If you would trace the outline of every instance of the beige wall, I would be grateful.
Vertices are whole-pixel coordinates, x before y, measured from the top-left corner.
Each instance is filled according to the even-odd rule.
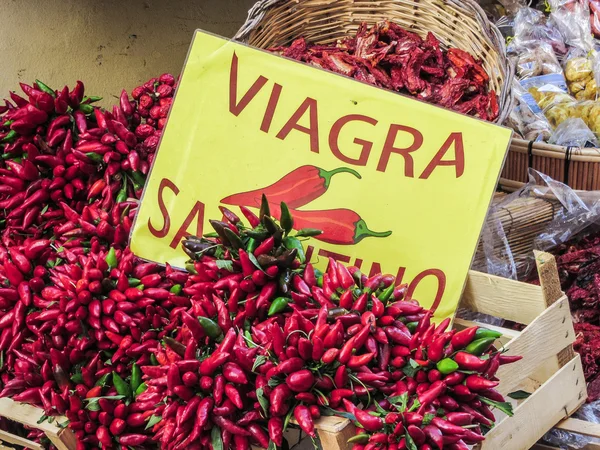
[[[147,79],[165,72],[179,74],[194,30],[199,28],[225,36],[232,36],[246,19],[248,9],[254,4],[254,0],[0,0],[0,83],[0,98],[6,97],[9,90],[18,90],[18,81],[31,82],[37,78],[56,89],[65,85],[73,86],[79,78],[86,84],[86,94],[104,96],[103,105],[114,103],[110,96],[117,96],[123,88],[130,90]]]

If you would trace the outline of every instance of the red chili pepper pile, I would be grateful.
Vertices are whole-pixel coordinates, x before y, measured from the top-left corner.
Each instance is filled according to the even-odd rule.
[[[555,254],[562,288],[568,296],[577,338],[574,344],[574,349],[581,355],[586,379],[588,383],[588,401],[594,401],[600,398],[600,301],[600,236],[596,233],[582,239],[577,239],[556,248],[553,252]]]
[[[270,216],[269,202],[264,198],[258,216],[242,206],[249,228],[231,211],[222,207],[223,221],[211,221],[215,234],[187,238],[183,247],[193,261],[185,272],[138,260],[127,248],[127,237],[173,94],[175,79],[166,74],[133,90],[133,102],[125,91],[111,112],[93,107],[80,82],[73,90],[54,91],[40,82],[23,88],[27,99],[12,93],[1,114],[0,136],[3,152],[0,175],[0,396],[40,406],[48,416],[65,415],[78,440],[78,448],[248,449],[253,444],[272,448],[283,444],[283,433],[292,419],[310,436],[315,436],[314,420],[324,413],[348,416],[358,424],[357,449],[464,448],[483,439],[482,433],[494,422],[489,407],[510,408],[495,389],[498,366],[519,359],[502,355],[492,346],[497,334],[485,329],[446,331],[449,321],[434,326],[431,313],[404,296],[406,286],[395,286],[394,276],[380,274],[370,278],[333,260],[324,274],[315,269],[299,238],[318,235],[319,230],[303,229],[292,235],[293,219],[286,204],[277,205],[278,222]],[[28,437],[44,442],[41,432],[33,429]]]
[[[493,121],[498,117],[498,104],[495,92],[489,89],[489,77],[483,68],[480,61],[475,60],[468,52],[455,48],[441,50],[439,40],[430,32],[424,40],[418,35],[404,29],[395,23],[386,21],[378,24],[369,29],[366,23],[362,23],[355,36],[334,43],[319,45],[309,43],[303,38],[296,39],[289,47],[277,47],[270,50],[291,58],[365,82],[388,89],[411,95],[419,99],[483,119]]]

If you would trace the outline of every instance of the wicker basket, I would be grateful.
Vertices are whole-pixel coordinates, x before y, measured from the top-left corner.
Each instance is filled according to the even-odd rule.
[[[490,86],[498,94],[500,112],[496,123],[503,123],[511,109],[512,103],[511,89],[512,67],[506,56],[504,40],[498,29],[488,21],[484,12],[474,0],[260,0],[251,8],[247,21],[233,38],[262,49],[289,44],[296,38],[301,36],[312,42],[324,43],[343,38],[354,32],[363,21],[372,24],[385,20],[390,20],[424,37],[430,30],[444,45],[463,49],[482,60],[484,68],[490,76]]]
[[[562,182],[576,190],[600,190],[600,149],[590,148],[565,147],[542,143],[535,143],[513,138],[501,176],[500,184],[503,189],[510,190],[516,190],[529,180],[527,174],[530,167],[549,176],[555,180]]]

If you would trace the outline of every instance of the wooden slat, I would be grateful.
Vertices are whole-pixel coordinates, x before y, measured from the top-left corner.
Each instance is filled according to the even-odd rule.
[[[587,436],[595,437],[600,439],[600,424],[598,424],[578,419],[570,418],[559,422],[555,428]]]
[[[540,281],[540,285],[547,307],[556,302],[565,294],[561,291],[561,287],[556,261],[553,255],[545,252],[536,251],[534,252],[538,274]],[[574,351],[572,346],[568,346],[557,354],[557,361],[560,368],[574,357]]]
[[[4,430],[0,430],[0,442],[9,443],[17,445],[35,450],[44,450],[43,446],[20,436],[10,433]],[[3,448],[0,444],[0,450]]]
[[[561,369],[541,387],[515,409],[514,417],[503,420],[488,433],[482,445],[481,450],[523,450],[531,447],[557,422],[571,414],[585,402],[587,395],[580,356],[576,355],[574,359]]]
[[[340,450],[345,450],[350,448],[347,443],[347,440],[355,434],[355,428],[349,420],[338,416],[324,416],[315,421],[315,428],[317,431],[323,449]],[[285,436],[289,439],[289,433],[297,431],[288,429]],[[260,447],[253,446],[253,450],[260,450]],[[291,419],[291,423],[296,425],[295,419]]]
[[[528,284],[474,271],[470,271],[461,302],[461,306],[475,312],[478,312],[513,321],[518,323],[529,324],[540,314],[544,311],[545,307],[544,297],[539,286]]]
[[[507,344],[509,355],[522,355],[523,359],[512,364],[499,367],[497,376],[502,381],[498,389],[504,394],[509,393],[519,384],[521,380],[533,374],[541,363],[547,359],[556,355],[574,341],[575,335],[568,305],[568,300],[565,296],[545,311],[514,339]]]
[[[61,429],[53,423],[49,423],[45,421],[38,423],[44,414],[43,409],[30,405],[16,402],[6,397],[4,398],[0,398],[0,415],[7,418],[34,428],[57,435]],[[58,418],[61,422],[67,419],[64,418]]]

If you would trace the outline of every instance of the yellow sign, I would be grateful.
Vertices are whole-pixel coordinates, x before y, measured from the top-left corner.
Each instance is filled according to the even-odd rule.
[[[236,211],[239,205],[258,211],[261,192],[265,192],[272,203],[271,212],[277,217],[281,200],[289,204],[297,228],[319,228],[325,233],[309,242],[314,246],[313,258],[323,270],[329,257],[360,267],[364,273],[390,273],[409,286],[409,293],[426,306],[437,308],[436,318],[454,315],[494,188],[500,172],[511,135],[506,129],[231,41],[198,31],[193,41],[164,134],[145,191],[132,234],[131,248],[141,258],[183,267],[187,258],[180,246],[183,236],[212,232],[208,219],[220,219],[219,204]]]

